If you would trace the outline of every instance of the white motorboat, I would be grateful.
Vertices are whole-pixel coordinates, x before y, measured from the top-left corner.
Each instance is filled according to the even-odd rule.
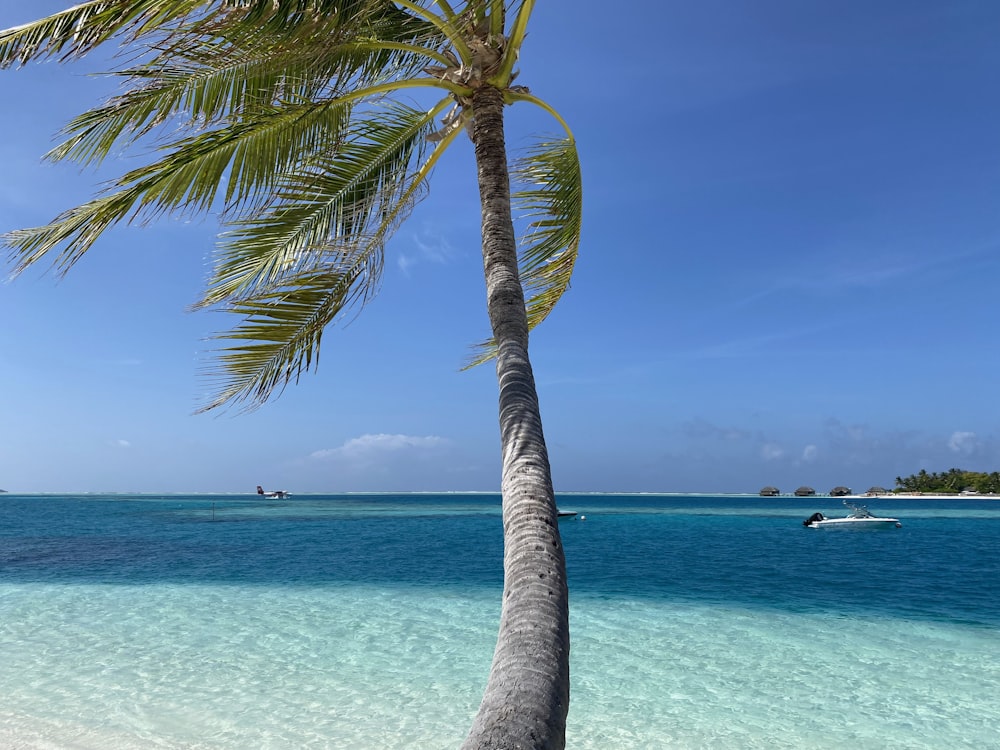
[[[897,518],[875,516],[868,510],[867,506],[845,500],[844,504],[852,511],[844,518],[827,518],[820,512],[815,513],[802,523],[807,528],[863,528],[869,529],[888,528],[900,528],[902,524]]]

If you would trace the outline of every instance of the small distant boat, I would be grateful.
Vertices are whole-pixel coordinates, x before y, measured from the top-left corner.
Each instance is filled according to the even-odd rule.
[[[562,518],[567,517],[572,517],[577,515],[577,511],[573,511],[567,510],[557,509],[558,517]]]
[[[257,485],[257,495],[270,499],[285,499],[291,496],[287,491],[281,490],[272,491],[268,492],[264,491],[261,485]]]
[[[826,518],[822,513],[816,512],[802,523],[806,528],[868,528],[872,529],[883,528],[900,528],[902,524],[898,519],[889,517],[879,517],[872,514],[866,506],[844,500],[844,505],[852,511],[844,518]]]

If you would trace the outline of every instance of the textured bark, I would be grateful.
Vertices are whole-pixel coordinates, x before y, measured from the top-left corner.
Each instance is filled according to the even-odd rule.
[[[536,390],[528,354],[528,327],[523,289],[518,274],[516,244],[511,217],[510,190],[503,126],[503,100],[499,91],[485,86],[474,93],[472,136],[475,148],[482,208],[483,254],[490,322],[499,347],[497,367],[501,437],[504,551],[504,586],[499,634],[484,698],[463,748],[467,750],[561,750],[565,745],[565,726],[569,703],[569,622],[565,559],[558,527],[558,519]]]

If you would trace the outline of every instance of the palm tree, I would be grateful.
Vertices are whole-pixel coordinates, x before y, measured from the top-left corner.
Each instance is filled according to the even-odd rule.
[[[126,81],[125,92],[73,120],[49,158],[95,164],[123,146],[155,143],[161,158],[122,175],[110,189],[40,227],[5,234],[15,274],[45,258],[65,273],[111,225],[147,220],[166,213],[218,213],[224,226],[213,273],[198,304],[238,315],[213,368],[217,394],[203,409],[237,405],[254,408],[316,366],[322,331],[371,298],[379,287],[386,241],[425,191],[429,174],[443,152],[467,132],[474,146],[482,211],[482,251],[492,337],[478,346],[470,365],[495,358],[499,385],[505,578],[499,635],[484,697],[464,748],[562,748],[569,697],[567,584],[550,471],[528,350],[529,330],[547,316],[569,284],[579,240],[581,213],[579,160],[570,130],[552,107],[512,81],[535,0],[471,0],[453,5],[445,0],[90,0],[49,17],[0,33],[0,68],[44,58],[72,59],[115,39],[130,55],[116,74]],[[524,102],[544,108],[567,131],[564,138],[539,139],[514,166],[513,175],[523,187],[512,195],[504,134],[504,106]],[[528,219],[519,245],[515,238],[511,203]],[[436,92],[431,106],[417,107],[410,97],[421,91]]]

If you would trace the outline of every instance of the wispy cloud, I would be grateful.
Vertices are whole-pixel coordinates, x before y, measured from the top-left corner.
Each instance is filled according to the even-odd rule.
[[[745,440],[752,437],[753,433],[748,430],[738,428],[718,426],[701,417],[682,423],[682,431],[688,437],[698,439],[721,439],[727,441]]]
[[[738,427],[717,425],[703,418],[697,418],[682,424],[681,429],[684,436],[690,440],[705,444],[714,444],[720,452],[739,451],[746,455],[755,450],[758,457],[765,462],[770,463],[785,460],[789,454],[788,450],[778,441],[757,430]]]
[[[812,340],[831,329],[831,325],[822,325],[793,329],[722,341],[692,350],[686,356],[691,359],[723,359],[740,358],[759,354],[763,352],[773,351],[778,344],[803,340]]]
[[[974,453],[980,446],[980,442],[975,432],[961,431],[956,431],[950,437],[947,443],[948,447],[952,452],[967,455]]]
[[[761,458],[766,461],[770,461],[779,460],[783,458],[785,454],[785,450],[778,444],[769,442],[761,446],[760,451]]]
[[[430,264],[443,265],[449,263],[454,255],[453,248],[442,230],[425,225],[411,236],[413,250],[409,252],[400,252],[397,258],[397,265],[404,274],[408,274],[415,266],[422,264]]]
[[[954,270],[983,256],[992,256],[997,250],[1000,243],[992,241],[963,249],[931,247],[898,249],[891,247],[836,247],[820,249],[817,253],[804,253],[806,259],[798,269],[790,269],[786,265],[770,274],[768,281],[757,287],[754,292],[736,303],[737,307],[747,306],[765,297],[796,292],[815,294],[834,295],[857,290],[871,290],[896,285],[907,279],[939,273],[941,269]]]
[[[434,450],[451,444],[446,438],[435,436],[414,436],[399,434],[368,434],[348,440],[339,447],[317,450],[310,454],[309,458],[317,461],[348,460],[357,463],[368,463],[390,455],[409,454]]]

